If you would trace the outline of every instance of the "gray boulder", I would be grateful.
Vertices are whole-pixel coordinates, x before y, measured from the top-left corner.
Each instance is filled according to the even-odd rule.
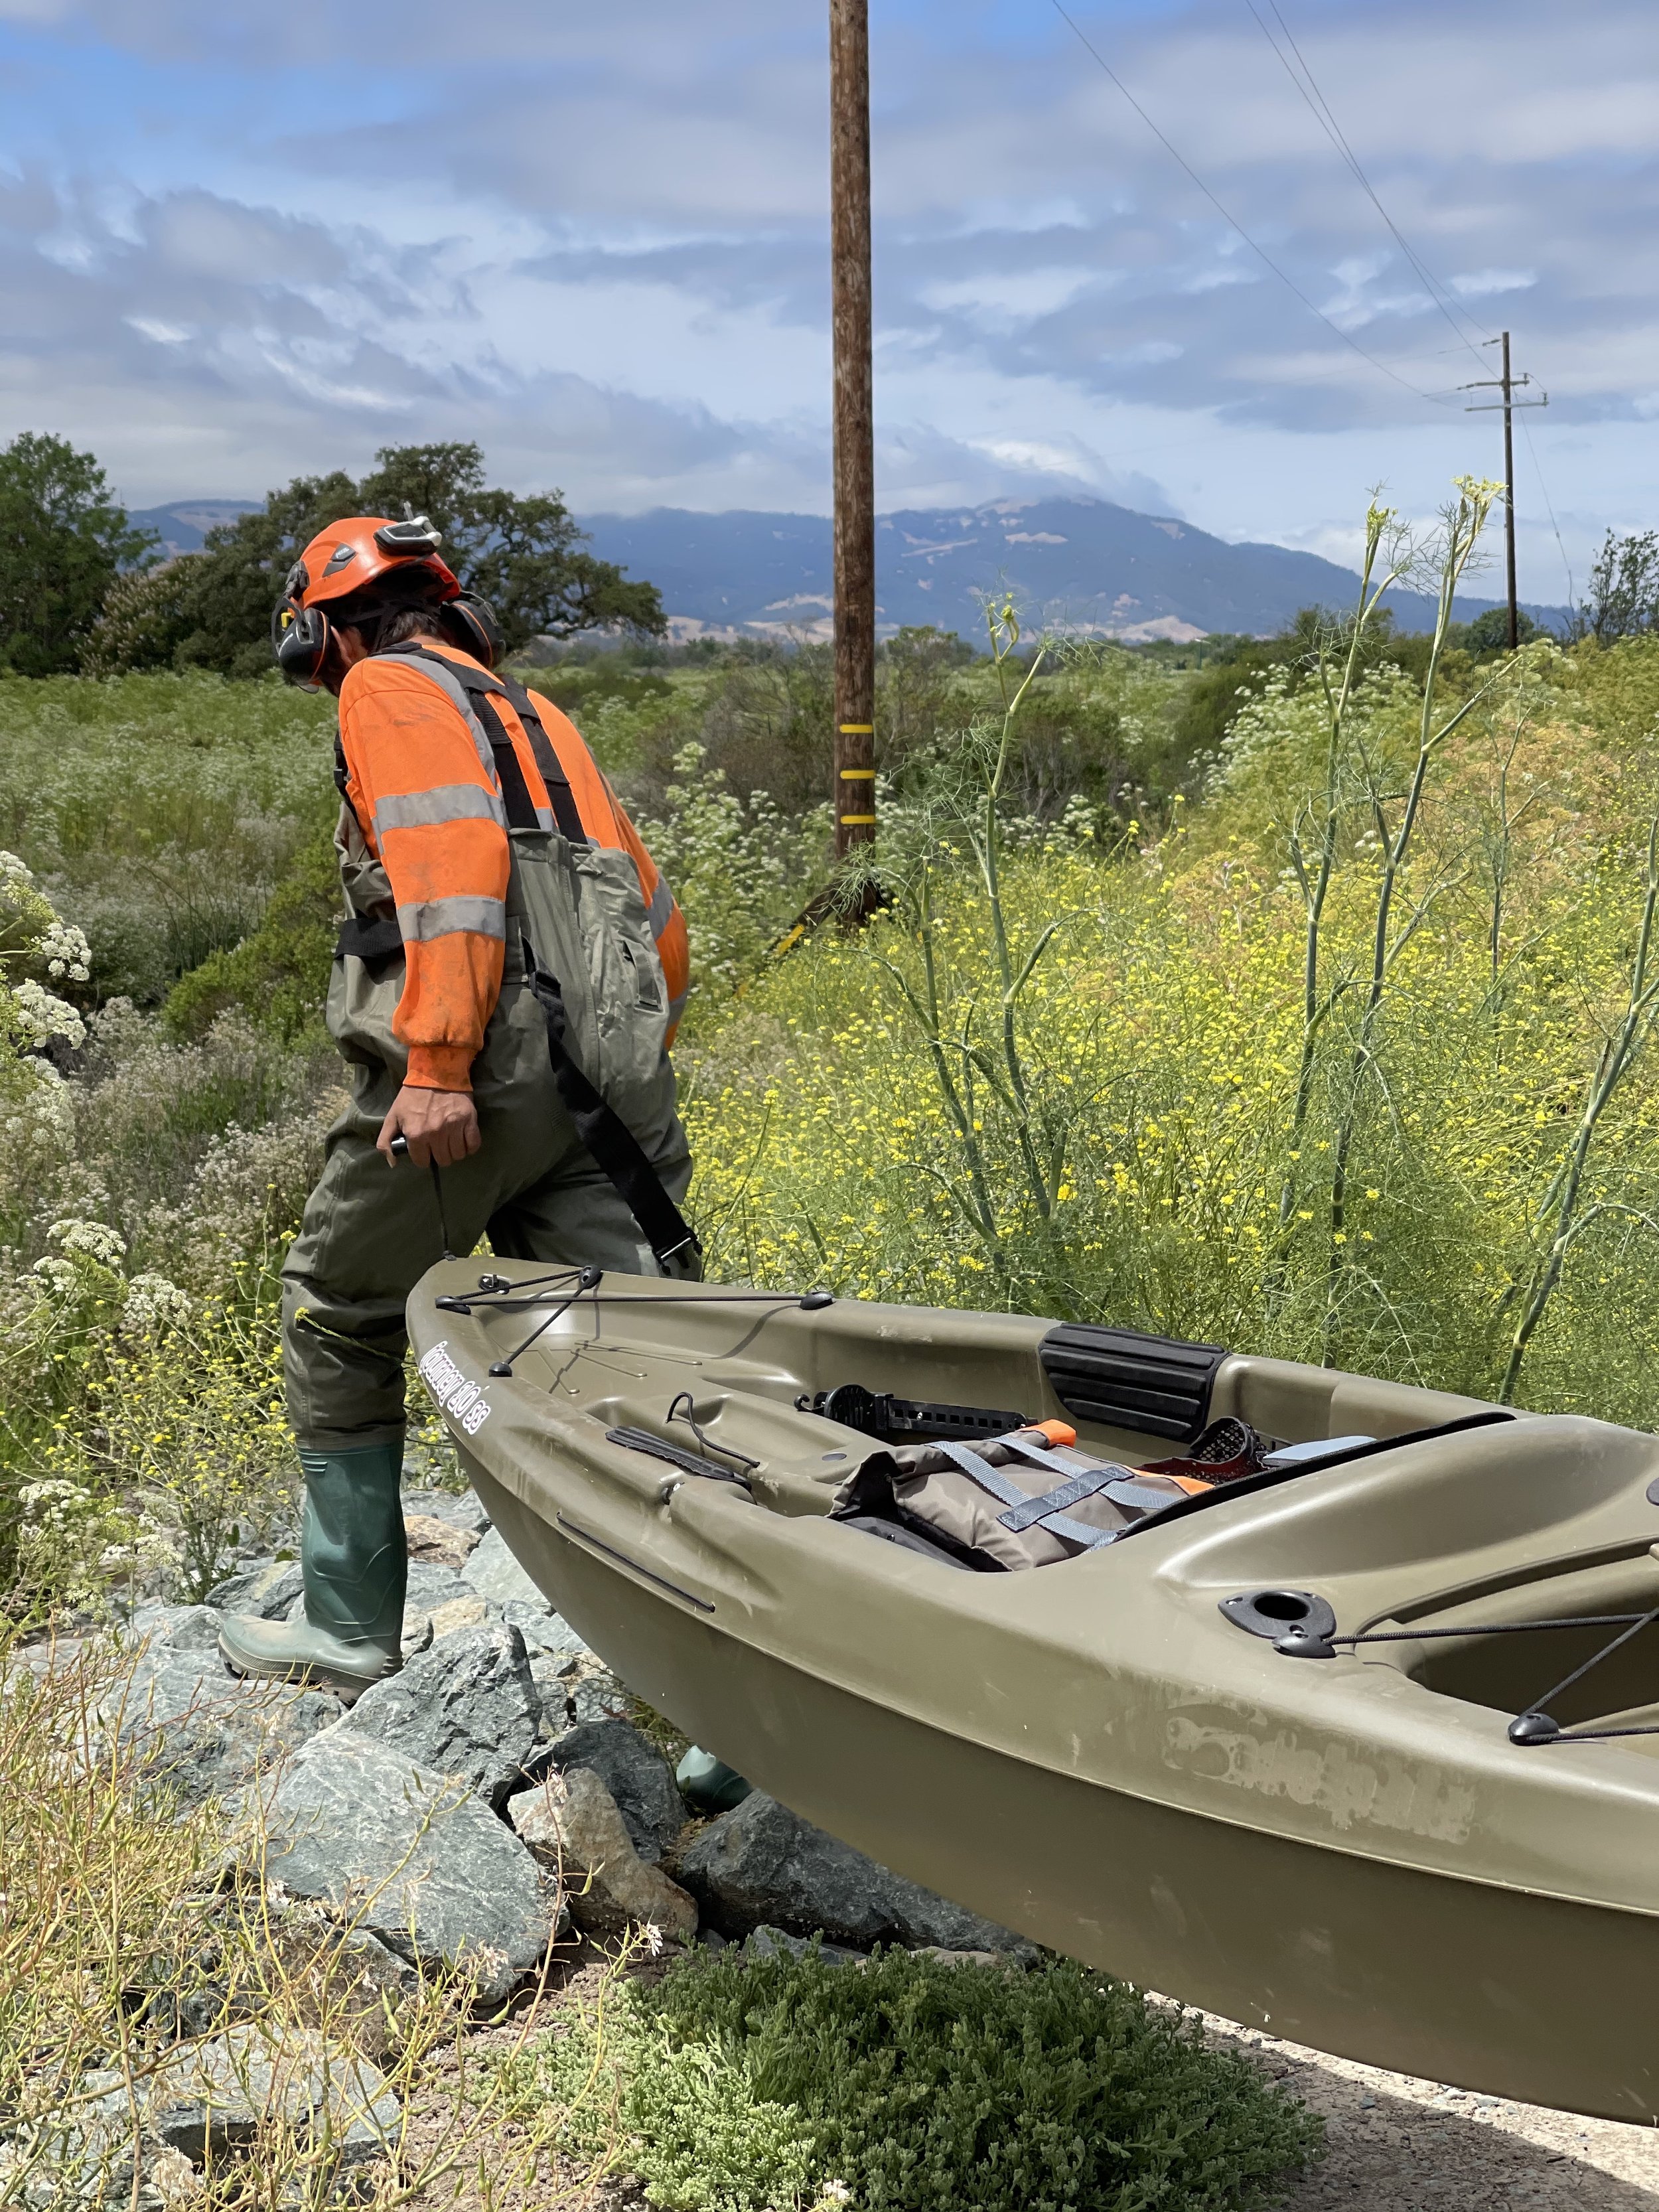
[[[248,1808],[263,1826],[266,1871],[291,1894],[350,1908],[352,1919],[402,1956],[428,1966],[446,1964],[466,1972],[484,2001],[500,2001],[534,1968],[555,1936],[561,1915],[558,1899],[525,1845],[483,1802],[459,1783],[425,1768],[364,1734],[337,1728],[307,1745]]]
[[[629,1706],[629,1693],[621,1680],[601,1665],[590,1662],[563,1685],[566,1692],[568,1718],[573,1728],[624,1719]]]
[[[331,2045],[314,2030],[277,2034],[266,2027],[250,2023],[205,2043],[184,2045],[149,2079],[140,2108],[148,2132],[194,2163],[257,2146],[262,2130],[277,2126],[307,2147],[327,2142],[336,2172],[391,2158],[399,2129],[399,2104],[376,2067],[367,2059]]]
[[[301,1568],[298,1560],[280,1561],[274,1559],[255,1559],[246,1569],[216,1585],[208,1594],[207,1604],[221,1612],[270,1620],[283,1619],[302,1590]]]
[[[241,1680],[229,1674],[216,1650],[217,1615],[212,1615],[216,1645],[204,1650],[197,1640],[202,1625],[194,1617],[178,1625],[188,1639],[181,1648],[153,1633],[128,1674],[112,1686],[100,1708],[101,1723],[114,1739],[143,1758],[145,1784],[167,1784],[192,1805],[234,1795],[343,1716],[342,1702],[327,1691]]]
[[[572,1916],[581,1928],[599,1935],[616,1935],[630,1925],[650,1926],[684,1942],[695,1936],[698,1922],[697,1905],[688,1893],[636,1853],[614,1802],[597,1772],[576,1767],[567,1775],[551,1774],[543,1787],[514,1797],[510,1810],[515,1832],[538,1858],[562,1880]]]
[[[155,1602],[138,1606],[125,1626],[120,1640],[154,1650],[217,1652],[220,1620],[218,1611],[210,1605],[175,1605]]]
[[[828,1942],[864,1951],[879,1943],[966,1952],[1029,1950],[1018,1936],[886,1869],[757,1790],[735,1808],[710,1823],[683,1856],[678,1878],[702,1903],[706,1916],[723,1935],[740,1936],[763,1924],[801,1937],[821,1930]]]
[[[508,1599],[501,1604],[501,1618],[520,1629],[532,1664],[543,1660],[565,1662],[563,1671],[573,1673],[580,1663],[592,1656],[589,1648],[560,1615],[546,1608],[545,1601],[538,1597],[533,1604],[522,1599]]]
[[[784,1955],[799,1961],[812,1949],[812,1939],[790,1935],[776,1928],[763,1925],[751,1931],[742,1947],[745,1959],[769,1960]],[[819,1944],[817,1954],[825,1965],[862,1965],[866,1963],[866,1954],[826,1942]]]
[[[499,1528],[490,1527],[460,1571],[472,1590],[498,1607],[515,1599],[545,1613],[552,1611],[545,1596],[513,1554]]]
[[[474,1492],[469,1491],[459,1494],[432,1488],[405,1490],[402,1494],[402,1504],[405,1516],[421,1516],[438,1520],[459,1531],[481,1538],[492,1525],[487,1510]]]
[[[461,1780],[498,1811],[514,1786],[522,1786],[522,1771],[537,1743],[543,1707],[529,1670],[524,1639],[515,1626],[486,1622],[449,1636],[407,1661],[399,1673],[372,1686],[359,1697],[342,1723],[343,1731],[368,1735],[414,1765]]]
[[[544,1763],[564,1774],[579,1768],[592,1771],[602,1780],[617,1808],[637,1855],[647,1863],[658,1863],[685,1824],[686,1810],[668,1763],[636,1729],[621,1720],[600,1720],[572,1729],[556,1741]]]

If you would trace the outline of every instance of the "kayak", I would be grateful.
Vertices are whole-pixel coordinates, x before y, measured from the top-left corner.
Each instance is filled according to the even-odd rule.
[[[1641,2123],[1659,2114],[1659,1438],[1586,1418],[1534,1416],[1435,1391],[1090,1324],[877,1304],[473,1260],[434,1267],[408,1307],[417,1363],[484,1505],[546,1597],[635,1693],[760,1788],[884,1865],[1048,1947],[1188,2002],[1318,2049],[1494,2094]]]

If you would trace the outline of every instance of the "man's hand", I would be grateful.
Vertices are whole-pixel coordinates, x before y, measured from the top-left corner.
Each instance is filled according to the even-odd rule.
[[[410,1158],[418,1166],[450,1166],[480,1150],[481,1140],[476,1105],[471,1093],[403,1085],[381,1127],[376,1147],[392,1165],[392,1139],[401,1133],[407,1140]]]

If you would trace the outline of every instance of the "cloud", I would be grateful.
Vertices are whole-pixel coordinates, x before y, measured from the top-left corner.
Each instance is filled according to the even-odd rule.
[[[595,505],[824,503],[828,488],[825,48],[821,8],[759,0],[633,0],[623,14],[495,0],[465,20],[432,0],[362,0],[343,37],[337,6],[301,0],[274,14],[246,0],[0,0],[0,120],[15,167],[0,171],[0,270],[11,304],[0,343],[0,407],[12,427],[74,428],[149,495],[246,490],[399,437],[479,434],[500,469]],[[1340,531],[1361,469],[1428,486],[1486,453],[1486,422],[1462,411],[1492,313],[1517,320],[1516,356],[1552,392],[1534,428],[1574,531],[1654,498],[1644,438],[1659,347],[1659,25],[1643,0],[1601,0],[1564,22],[1554,0],[1403,0],[1383,14],[1351,0],[1285,0],[1284,12],[1370,183],[1444,289],[1450,320],[1243,10],[1218,0],[1096,0],[1079,21],[1254,245],[1182,169],[1042,0],[908,0],[875,24],[876,273],[883,499],[914,505],[1080,486],[1253,535]]]

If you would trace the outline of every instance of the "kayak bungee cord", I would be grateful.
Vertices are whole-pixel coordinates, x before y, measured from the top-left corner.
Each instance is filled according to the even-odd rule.
[[[470,1316],[476,1304],[488,1298],[491,1312],[515,1311],[544,1304],[542,1297],[504,1296],[507,1291],[547,1291],[550,1285],[574,1285],[562,1297],[556,1290],[552,1308],[527,1338],[504,1358],[491,1364],[488,1371],[494,1377],[511,1377],[516,1360],[556,1321],[578,1304],[631,1306],[685,1302],[676,1294],[598,1293],[604,1271],[591,1264],[580,1269],[567,1267],[544,1276],[517,1281],[491,1273],[480,1275],[477,1291],[440,1296],[433,1301],[438,1310]],[[718,1291],[699,1296],[696,1305],[770,1304],[817,1312],[835,1303],[833,1294],[821,1289],[807,1292]]]
[[[541,1304],[542,1297],[521,1294],[577,1282],[575,1293],[589,1304],[630,1305],[686,1303],[681,1294],[617,1292],[594,1295],[603,1273],[596,1268],[566,1267],[544,1276],[514,1280],[490,1273],[481,1275],[476,1291],[441,1295],[433,1300],[436,1310],[470,1316],[475,1307],[488,1299],[489,1311],[509,1311]],[[747,1304],[773,1304],[814,1312],[835,1304],[835,1294],[819,1288],[805,1293],[752,1291],[700,1291],[694,1302],[697,1306]],[[591,1286],[579,1279],[592,1275]]]
[[[1641,1613],[1555,1617],[1529,1621],[1474,1623],[1460,1626],[1372,1631],[1345,1634],[1310,1632],[1306,1627],[1292,1627],[1273,1645],[1281,1656],[1301,1658],[1335,1657],[1340,1647],[1458,1638],[1617,1626],[1620,1632],[1511,1720],[1507,1735],[1517,1747],[1659,1735],[1659,1723],[1607,1729],[1564,1728],[1545,1710],[1560,1696],[1649,1626],[1659,1621],[1659,1606]]]

